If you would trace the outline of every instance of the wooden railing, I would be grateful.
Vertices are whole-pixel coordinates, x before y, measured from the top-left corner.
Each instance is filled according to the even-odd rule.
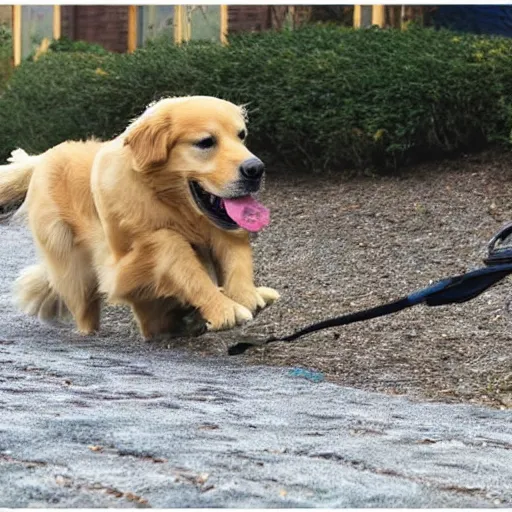
[[[22,5],[12,5],[12,12],[13,61],[15,66],[20,65],[22,58]],[[179,44],[190,39],[191,35],[191,28],[186,16],[186,10],[184,5],[174,5],[174,25],[173,30],[175,43]],[[127,51],[132,52],[137,48],[138,38],[137,28],[138,26],[138,6],[134,5],[128,5],[128,24]],[[228,5],[220,5],[220,30],[219,39],[223,44],[227,44],[228,24]],[[61,5],[53,5],[53,39],[59,39],[61,36],[62,24]],[[47,50],[50,42],[48,38],[44,38],[40,45],[36,50],[36,56]]]
[[[357,28],[374,25],[381,27],[405,28],[409,22],[414,21],[423,24],[424,20],[425,9],[423,6],[413,5],[354,5],[353,26]]]
[[[417,20],[423,18],[423,10],[422,6],[388,5],[353,5],[353,27],[360,28],[375,25],[381,27],[390,26],[404,28],[409,20],[415,19]],[[173,33],[174,41],[177,45],[191,39],[191,28],[187,13],[186,5],[174,5],[174,18]],[[13,62],[15,66],[20,65],[22,58],[22,5],[13,5],[12,11]],[[137,48],[139,39],[138,29],[139,25],[138,21],[139,9],[137,5],[128,5],[128,33],[126,45],[126,50],[131,53]],[[228,24],[228,5],[220,5],[220,30],[219,39],[223,44],[227,44]],[[53,5],[53,40],[61,37],[62,18],[60,5]],[[49,39],[45,38],[36,50],[36,57],[46,51],[50,43]],[[288,6],[286,16],[294,18],[295,6]]]

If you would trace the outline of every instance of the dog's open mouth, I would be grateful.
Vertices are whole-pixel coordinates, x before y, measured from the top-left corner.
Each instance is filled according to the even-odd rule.
[[[249,195],[233,198],[223,198],[210,193],[203,188],[196,182],[189,182],[192,197],[199,208],[214,224],[223,229],[228,230],[232,230],[242,228],[248,231],[255,232],[259,231],[268,225],[270,221],[270,217],[269,210],[262,205]]]

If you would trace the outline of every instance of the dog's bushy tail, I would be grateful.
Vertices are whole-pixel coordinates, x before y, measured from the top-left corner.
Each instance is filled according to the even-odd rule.
[[[31,178],[35,168],[40,159],[40,156],[31,156],[21,149],[16,149],[11,153],[11,157],[8,160],[9,164],[0,166],[0,207],[7,206],[22,201],[25,197],[28,190]]]
[[[14,287],[14,294],[17,305],[25,314],[38,317],[41,321],[51,322],[57,320],[68,320],[71,314],[61,298],[51,285],[46,269],[42,263],[25,268],[15,282]]]

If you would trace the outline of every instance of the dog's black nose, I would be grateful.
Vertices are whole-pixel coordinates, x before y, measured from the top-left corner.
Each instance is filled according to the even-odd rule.
[[[240,168],[240,172],[243,177],[247,179],[255,180],[261,178],[265,170],[265,167],[262,161],[255,157],[246,160],[241,164]]]

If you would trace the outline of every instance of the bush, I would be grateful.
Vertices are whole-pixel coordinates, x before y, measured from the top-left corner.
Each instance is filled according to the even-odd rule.
[[[79,41],[72,40],[65,36],[60,37],[62,38],[56,40],[52,40],[49,47],[49,51],[58,52],[68,52],[91,53],[98,55],[106,55],[109,53],[104,47],[99,44],[91,43],[86,41],[78,40]]]
[[[109,53],[104,47],[98,44],[80,40],[75,41],[63,35],[61,38],[52,40],[49,45],[47,51],[48,53],[57,52],[87,53],[98,55],[108,55]],[[38,60],[36,57],[39,51],[35,50],[27,56],[25,60],[31,61]]]
[[[12,58],[12,40],[10,28],[8,26],[0,24],[0,93],[4,88],[12,72],[12,66],[11,62]]]
[[[26,62],[16,71],[0,101],[0,157],[5,158],[14,147],[20,146],[31,151],[41,151],[65,139],[92,136],[113,137],[152,100],[165,96],[196,94],[212,95],[248,105],[251,147],[273,163],[300,170],[392,168],[420,159],[480,148],[491,143],[507,143],[512,125],[512,40],[421,29],[403,31],[371,29],[355,30],[329,26],[310,26],[298,30],[244,35],[231,38],[229,46],[193,42],[179,47],[164,39],[154,41],[130,55],[99,55],[61,52],[49,53],[35,62]]]

